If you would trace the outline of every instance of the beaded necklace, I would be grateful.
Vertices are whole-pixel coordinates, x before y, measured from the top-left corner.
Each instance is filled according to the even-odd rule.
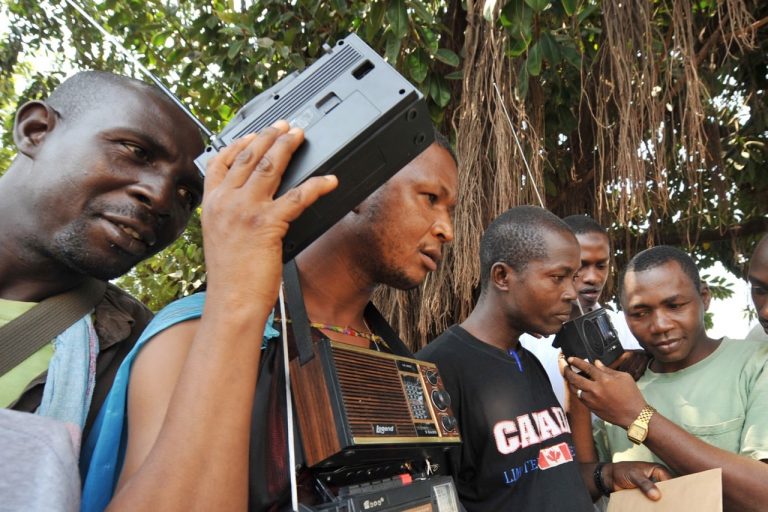
[[[373,343],[376,347],[376,349],[380,351],[379,343],[381,343],[385,346],[387,346],[386,342],[382,337],[371,332],[362,332],[350,327],[345,327],[329,324],[317,322],[310,322],[310,326],[320,330],[326,330],[349,336],[358,337],[366,339]],[[281,322],[281,318],[275,315],[274,322]],[[291,323],[291,319],[287,319],[287,323]]]

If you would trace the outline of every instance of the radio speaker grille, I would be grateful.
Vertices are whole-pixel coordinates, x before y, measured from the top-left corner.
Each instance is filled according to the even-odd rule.
[[[358,353],[353,353],[347,350],[334,349],[333,353],[339,382],[342,392],[344,406],[346,410],[352,436],[371,436],[371,424],[385,418],[396,427],[398,436],[416,436],[408,405],[404,400],[393,401],[393,390],[403,388],[395,361],[387,361],[388,364],[383,364],[381,359]]]

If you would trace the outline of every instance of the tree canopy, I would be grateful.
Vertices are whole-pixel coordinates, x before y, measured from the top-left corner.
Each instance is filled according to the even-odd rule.
[[[376,298],[414,346],[468,314],[479,279],[476,254],[481,231],[493,217],[515,204],[543,204],[557,214],[589,213],[610,228],[618,268],[637,250],[663,242],[692,250],[704,268],[717,260],[738,274],[756,239],[768,229],[767,123],[766,90],[768,79],[768,4],[754,0],[632,0],[613,2],[594,0],[429,0],[237,1],[81,0],[77,1],[154,72],[214,131],[221,128],[243,104],[292,70],[304,68],[321,54],[323,45],[355,31],[425,93],[434,122],[454,139],[460,164],[460,204],[456,216],[456,239],[439,271],[420,288],[408,293],[382,289]],[[5,169],[13,153],[8,129],[18,102],[43,96],[72,69],[98,68],[141,77],[136,68],[65,2],[7,0],[8,35],[0,43],[0,110],[6,118],[0,169]],[[122,279],[121,284],[156,310],[171,299],[195,290],[205,280],[199,223],[195,218],[181,240]],[[41,73],[30,58],[43,55],[53,62],[53,73]]]

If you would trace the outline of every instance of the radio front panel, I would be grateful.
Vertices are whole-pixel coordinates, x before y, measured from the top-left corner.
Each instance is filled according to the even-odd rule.
[[[316,357],[302,368],[296,360],[292,362],[294,398],[297,409],[306,459],[310,466],[317,464],[331,466],[362,451],[368,453],[368,459],[380,456],[384,459],[392,458],[398,447],[448,447],[461,442],[457,424],[450,407],[450,398],[445,390],[437,368],[434,364],[326,340],[314,345]]]

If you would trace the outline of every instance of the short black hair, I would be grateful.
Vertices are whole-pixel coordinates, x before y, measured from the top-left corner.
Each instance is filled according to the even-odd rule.
[[[591,233],[603,234],[607,237],[608,235],[607,230],[594,219],[588,215],[584,214],[579,214],[575,215],[571,215],[562,219],[571,229],[576,235]]]
[[[46,101],[59,115],[63,119],[69,121],[75,121],[83,114],[89,111],[94,103],[104,100],[107,95],[111,93],[117,88],[126,88],[154,94],[170,103],[175,105],[159,88],[136,79],[104,71],[90,70],[79,72],[65,80],[54,89]]]
[[[641,272],[652,269],[670,262],[676,262],[688,277],[695,288],[701,294],[701,279],[695,263],[689,254],[675,247],[662,245],[643,250],[634,256],[629,262],[622,275],[621,281],[622,285],[622,290],[620,297],[623,302],[624,296],[624,284],[627,273],[634,272]]]
[[[499,262],[507,264],[517,272],[523,272],[529,262],[544,259],[548,256],[544,233],[548,231],[554,231],[560,233],[567,233],[573,236],[571,229],[557,216],[545,209],[537,206],[517,206],[510,209],[500,215],[488,226],[481,239],[480,250],[481,293],[486,290],[490,277],[491,268],[494,264]]]
[[[448,151],[452,158],[458,167],[458,161],[457,156],[447,136],[442,133],[433,125],[433,132],[435,140],[434,142],[440,147]]]

